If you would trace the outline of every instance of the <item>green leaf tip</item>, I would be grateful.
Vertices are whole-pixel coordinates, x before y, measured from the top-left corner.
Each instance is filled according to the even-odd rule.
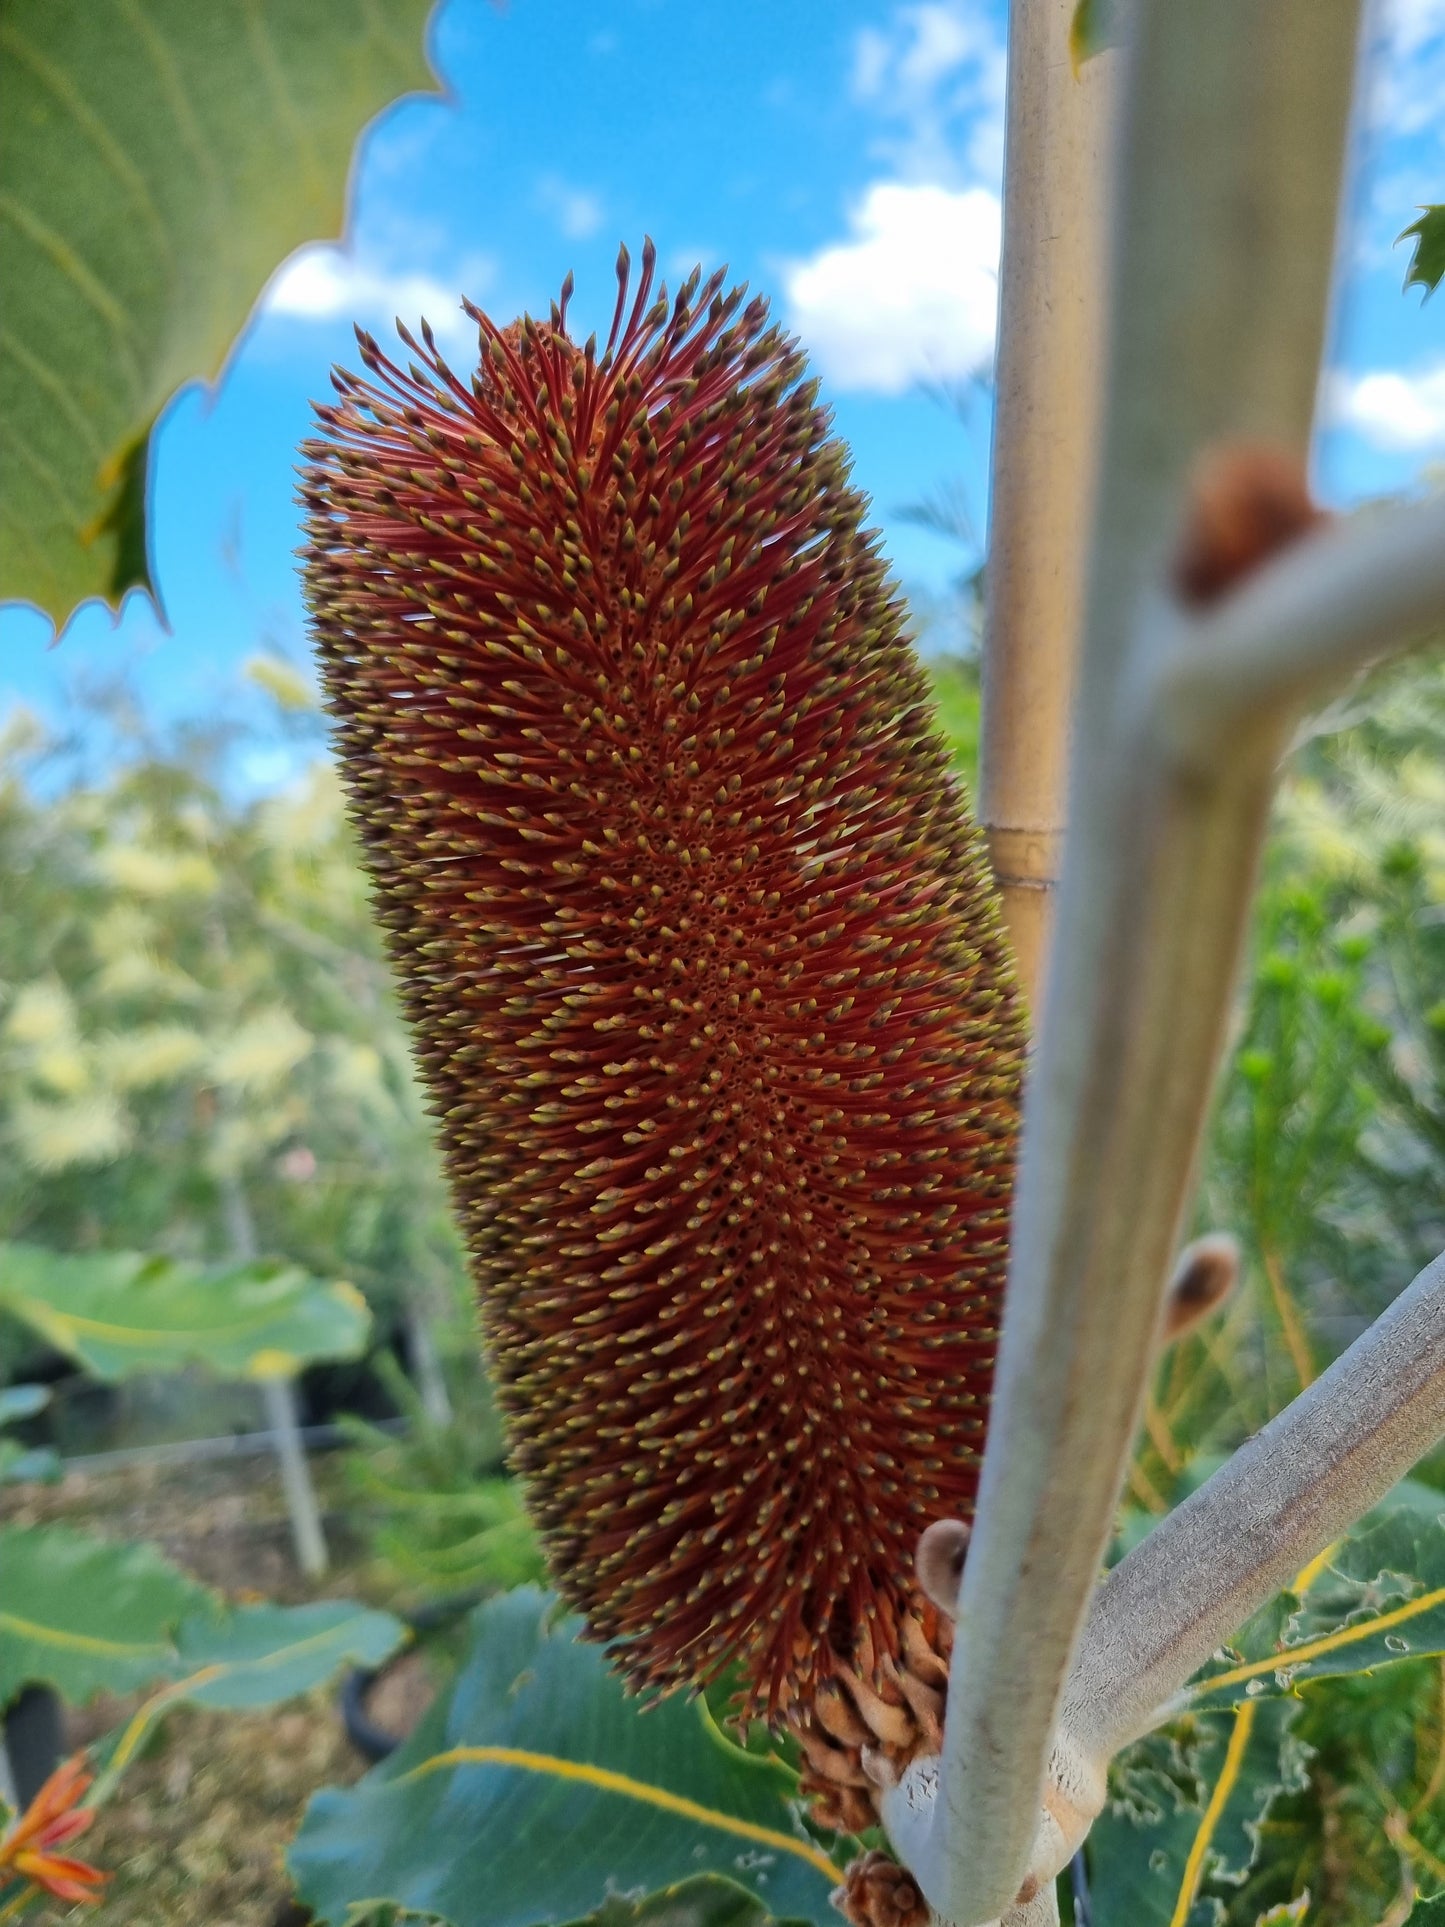
[[[1423,205],[1419,218],[1397,236],[1396,244],[1414,237],[1415,245],[1404,285],[1405,292],[1417,285],[1424,289],[1426,299],[1445,277],[1445,203]]]
[[[1125,0],[1078,0],[1071,21],[1069,35],[1069,52],[1074,75],[1077,80],[1084,64],[1095,56],[1125,41],[1127,25]]]

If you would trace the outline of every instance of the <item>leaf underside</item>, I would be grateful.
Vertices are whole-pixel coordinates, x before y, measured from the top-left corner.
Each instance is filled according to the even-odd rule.
[[[1091,1833],[1088,1850],[1096,1927],[1219,1927],[1230,1899],[1229,1920],[1258,1918],[1249,1901],[1261,1872],[1262,1843],[1272,1831],[1282,1840],[1281,1797],[1295,1795],[1308,1784],[1312,1747],[1302,1687],[1340,1688],[1350,1675],[1377,1675],[1406,1661],[1439,1659],[1445,1646],[1445,1494],[1408,1479],[1377,1510],[1301,1574],[1296,1584],[1256,1615],[1175,1704],[1181,1717],[1124,1752],[1111,1770],[1109,1804]],[[1299,1900],[1260,1917],[1260,1927],[1280,1927],[1299,1916]],[[1433,1927],[1432,1915],[1419,1909],[1407,1927]]]
[[[1445,1500],[1421,1486],[1419,1504],[1399,1504],[1352,1531],[1321,1564],[1302,1595],[1287,1591],[1248,1622],[1223,1655],[1193,1683],[1186,1696],[1190,1711],[1222,1708],[1260,1697],[1292,1693],[1309,1681],[1365,1673],[1406,1660],[1445,1654]]]
[[[183,383],[214,378],[270,273],[300,244],[341,231],[352,146],[362,126],[398,94],[434,87],[421,42],[430,0],[252,0],[245,6],[196,6],[193,0],[2,0],[0,17],[0,248],[7,299],[0,329],[0,597],[32,601],[61,626],[79,602],[98,596],[114,607],[131,587],[150,588],[145,483],[151,435],[161,409]]]
[[[1202,1719],[1178,1731],[1154,1734],[1123,1757],[1111,1775],[1110,1801],[1091,1833],[1088,1851],[1094,1927],[1213,1927],[1219,1916],[1213,1902],[1194,1897],[1204,1878],[1231,1883],[1242,1880],[1256,1861],[1260,1827],[1280,1795],[1301,1782],[1301,1762],[1288,1734],[1298,1708],[1290,1702],[1273,1701]]]

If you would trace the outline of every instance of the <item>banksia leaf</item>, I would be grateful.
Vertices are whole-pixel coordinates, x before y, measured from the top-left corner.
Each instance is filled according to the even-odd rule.
[[[467,386],[443,363],[426,328],[405,371],[361,334],[366,379],[339,373],[306,474],[308,596],[342,762],[470,1244],[493,1368],[557,1583],[639,1687],[702,1683],[736,1660],[752,1703],[799,1716],[825,1681],[843,1682],[834,1727],[878,1732],[911,1719],[908,1657],[941,1629],[911,1577],[918,1534],[937,1517],[970,1517],[995,1359],[1022,1048],[1020,1020],[991,886],[874,536],[797,348],[719,277],[653,300],[651,248],[632,296],[624,257],[608,343],[572,341],[562,306],[502,330],[478,313],[480,365]],[[824,1778],[857,1795],[856,1750],[837,1768],[820,1729]]]

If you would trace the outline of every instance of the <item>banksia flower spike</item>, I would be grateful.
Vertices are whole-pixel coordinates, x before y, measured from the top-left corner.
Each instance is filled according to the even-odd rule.
[[[798,349],[720,277],[654,298],[651,247],[632,299],[625,252],[607,344],[573,342],[562,304],[503,330],[478,312],[479,367],[466,384],[444,363],[426,326],[405,370],[360,334],[366,378],[340,373],[305,475],[307,592],[342,761],[472,1254],[491,1362],[557,1584],[639,1688],[700,1684],[737,1661],[748,1704],[801,1724],[839,1819],[869,1817],[863,1743],[907,1749],[941,1712],[947,1626],[912,1579],[918,1535],[938,1517],[970,1517],[988,1406],[1002,1283],[1023,1041],[992,889],[878,550]]]

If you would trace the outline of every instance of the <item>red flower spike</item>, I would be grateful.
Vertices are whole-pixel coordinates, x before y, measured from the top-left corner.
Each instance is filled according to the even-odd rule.
[[[91,1824],[95,1813],[78,1805],[93,1781],[81,1755],[77,1755],[54,1770],[24,1812],[0,1841],[0,1875],[10,1873],[67,1902],[94,1902],[100,1898],[97,1890],[110,1875],[74,1857],[55,1851],[79,1836]]]
[[[368,381],[340,372],[305,474],[307,591],[341,758],[472,1252],[492,1366],[557,1583],[637,1687],[701,1683],[739,1659],[749,1700],[778,1713],[845,1664],[875,1693],[862,1721],[895,1725],[901,1642],[940,1630],[911,1577],[918,1534],[934,1519],[970,1517],[994,1363],[1024,1040],[992,888],[877,546],[798,349],[720,277],[653,300],[651,246],[629,312],[626,250],[606,348],[573,343],[561,304],[503,330],[479,313],[479,371],[464,387],[424,334],[406,373],[359,333]]]

